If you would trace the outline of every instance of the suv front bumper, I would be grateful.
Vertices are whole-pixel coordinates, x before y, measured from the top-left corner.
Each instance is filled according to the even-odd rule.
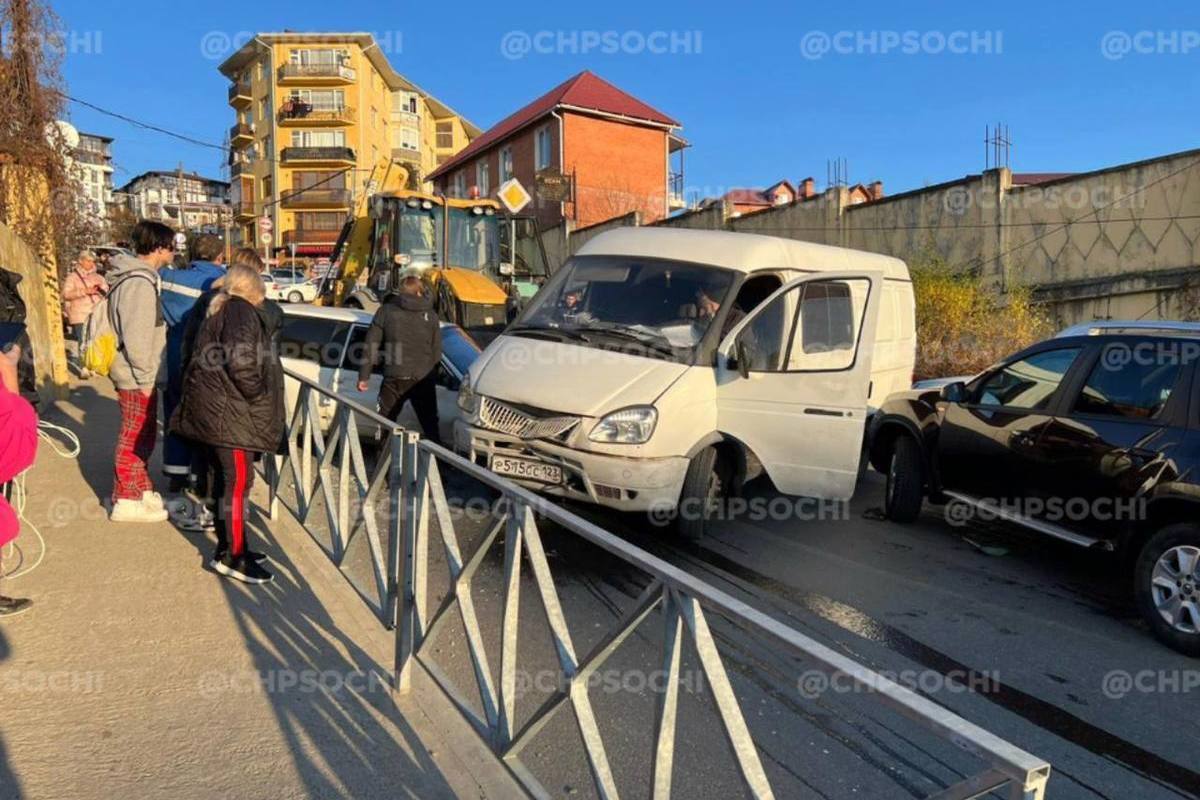
[[[458,419],[454,425],[454,446],[458,452],[483,467],[489,467],[493,455],[529,458],[561,466],[565,482],[557,485],[511,478],[515,483],[543,494],[588,502],[624,511],[643,511],[674,507],[678,501],[688,465],[687,457],[632,458],[581,451],[543,440],[523,440],[513,436],[473,426]]]

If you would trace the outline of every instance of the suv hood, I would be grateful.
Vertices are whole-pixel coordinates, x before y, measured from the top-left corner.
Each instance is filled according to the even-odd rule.
[[[491,344],[471,369],[472,387],[476,393],[503,401],[566,414],[593,417],[627,406],[651,404],[689,368],[683,364],[576,345],[503,334]]]

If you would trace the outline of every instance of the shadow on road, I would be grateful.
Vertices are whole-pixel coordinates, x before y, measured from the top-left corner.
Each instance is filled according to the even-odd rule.
[[[256,588],[223,579],[225,594],[265,692],[310,797],[396,797],[412,786],[427,787],[420,796],[454,796],[421,741],[400,713],[391,695],[390,669],[358,646],[351,635],[341,632],[298,568],[269,533],[270,521],[254,508],[250,542],[270,555],[274,583]],[[212,543],[201,534],[187,535],[204,557],[211,553]]]

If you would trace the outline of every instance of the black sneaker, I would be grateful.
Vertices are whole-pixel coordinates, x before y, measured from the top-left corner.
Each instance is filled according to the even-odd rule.
[[[273,581],[273,575],[267,571],[254,561],[244,555],[238,558],[233,558],[227,553],[219,560],[215,560],[212,564],[213,569],[220,574],[248,584],[265,584]]]
[[[264,553],[257,552],[252,550],[246,549],[243,555],[248,559],[256,563],[262,563],[269,560],[269,557]],[[228,550],[218,548],[210,561],[210,566],[214,566],[216,562],[222,560],[226,554]]]
[[[27,609],[32,605],[32,600],[25,598],[15,598],[0,596],[0,616],[6,616],[19,613]]]

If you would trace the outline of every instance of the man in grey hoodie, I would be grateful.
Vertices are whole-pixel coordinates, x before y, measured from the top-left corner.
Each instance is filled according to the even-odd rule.
[[[160,223],[142,220],[133,229],[131,235],[135,257],[120,255],[113,257],[108,275],[110,319],[118,341],[118,348],[109,373],[117,390],[121,414],[121,424],[115,448],[111,520],[121,522],[161,522],[169,518],[161,497],[153,489],[146,466],[157,442],[157,386],[160,380],[166,336],[166,329],[161,306],[159,270],[172,263],[174,256],[174,231]]]

